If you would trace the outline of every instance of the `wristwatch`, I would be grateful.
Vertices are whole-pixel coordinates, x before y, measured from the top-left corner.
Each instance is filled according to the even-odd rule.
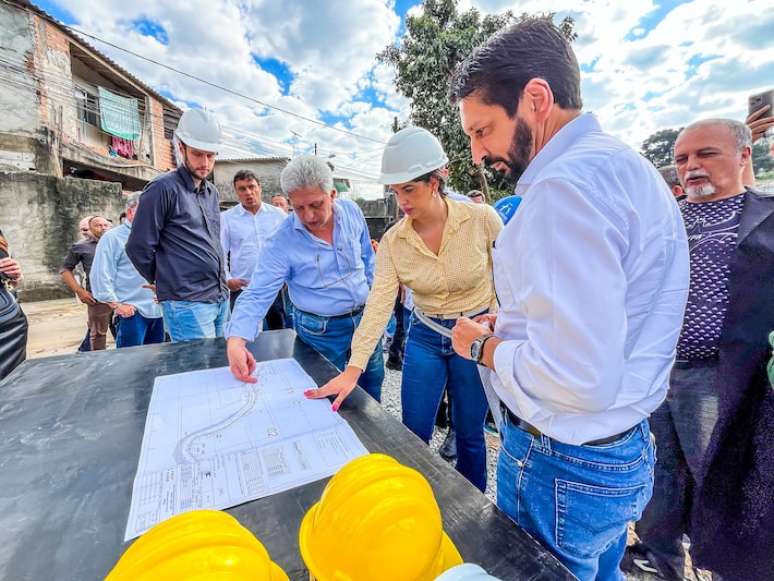
[[[483,348],[486,341],[494,335],[490,333],[485,333],[487,334],[482,335],[477,338],[471,343],[470,350],[470,358],[477,363],[481,363],[484,354],[484,350]]]

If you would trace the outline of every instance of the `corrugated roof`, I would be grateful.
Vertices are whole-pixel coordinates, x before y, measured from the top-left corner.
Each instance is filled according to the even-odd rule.
[[[28,0],[9,0],[7,1],[18,6],[22,9],[31,11],[50,22],[71,38],[83,46],[94,52],[119,73],[125,76],[130,80],[152,96],[160,101],[166,106],[182,114],[182,110],[151,87],[139,79],[82,38],[76,35],[63,23],[51,15]]]

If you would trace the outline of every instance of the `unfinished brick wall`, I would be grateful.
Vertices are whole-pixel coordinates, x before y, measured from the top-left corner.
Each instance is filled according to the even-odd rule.
[[[164,171],[175,168],[176,165],[172,148],[172,142],[164,137],[163,106],[157,99],[150,97],[151,111],[151,123],[153,139],[153,145],[154,157],[153,164],[155,168]]]

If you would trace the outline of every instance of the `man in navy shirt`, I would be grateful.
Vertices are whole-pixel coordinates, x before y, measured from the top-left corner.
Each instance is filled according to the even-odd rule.
[[[157,298],[162,307],[167,328],[173,342],[222,336],[228,313],[228,295],[220,237],[219,195],[217,189],[205,179],[212,171],[221,136],[220,124],[212,114],[199,110],[188,110],[182,116],[175,134],[179,142],[180,165],[176,171],[170,172],[151,182],[141,197],[125,250],[138,272],[150,283],[155,285]]]

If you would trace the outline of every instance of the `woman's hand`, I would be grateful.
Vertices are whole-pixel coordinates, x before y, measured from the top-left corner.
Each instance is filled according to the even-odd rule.
[[[332,410],[336,412],[344,400],[353,391],[362,372],[358,367],[348,366],[345,370],[337,376],[320,388],[306,391],[305,396],[310,399],[318,399],[334,395],[337,396],[332,405]]]
[[[255,357],[246,348],[246,339],[239,337],[230,337],[227,342],[227,356],[229,364],[229,368],[233,375],[239,380],[248,383],[256,383],[257,379],[252,374],[256,367]]]

